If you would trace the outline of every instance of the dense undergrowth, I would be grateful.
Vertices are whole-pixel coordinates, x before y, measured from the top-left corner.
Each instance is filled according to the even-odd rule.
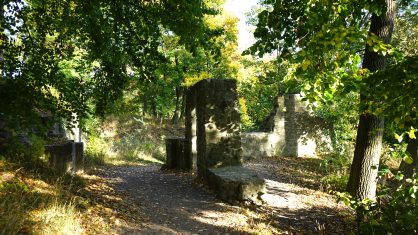
[[[48,164],[43,147],[45,142],[38,138],[31,137],[31,146],[26,146],[18,141],[8,146],[4,146],[4,151],[0,155],[0,234],[117,234],[115,228],[122,224],[140,219],[139,211],[135,205],[131,205],[110,187],[110,183],[99,177],[94,175],[94,162],[90,161],[87,167],[87,173],[58,175]]]
[[[85,183],[81,178],[77,177],[65,176],[60,178],[53,174],[51,170],[38,164],[37,170],[35,171],[24,168],[3,159],[0,162],[1,173],[0,190],[1,205],[0,216],[0,225],[3,234],[56,234],[61,232],[64,234],[81,234],[84,229],[80,217],[80,213],[76,208],[76,202],[73,193],[73,189],[83,187]]]

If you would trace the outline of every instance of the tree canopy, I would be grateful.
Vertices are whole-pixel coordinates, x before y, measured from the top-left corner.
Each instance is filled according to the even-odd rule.
[[[1,61],[1,86],[0,119],[21,125],[41,112],[51,112],[57,117],[66,119],[70,124],[76,115],[79,119],[87,116],[89,111],[87,100],[94,96],[95,111],[99,114],[103,114],[108,104],[120,95],[129,78],[144,79],[153,79],[150,75],[164,58],[161,52],[162,32],[167,30],[171,33],[178,35],[182,43],[192,50],[198,45],[206,46],[207,39],[216,34],[216,30],[209,29],[203,21],[204,14],[214,14],[215,10],[209,9],[203,1],[173,1],[169,0],[157,1],[86,1],[70,0],[48,1],[29,1],[18,0],[14,1],[3,1],[1,8],[1,41],[0,45]]]

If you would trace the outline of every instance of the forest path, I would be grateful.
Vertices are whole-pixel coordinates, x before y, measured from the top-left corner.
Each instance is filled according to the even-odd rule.
[[[315,172],[310,171],[309,164],[314,164],[316,161],[304,161],[304,165],[291,159],[284,159],[281,164],[275,159],[265,159],[261,161],[249,161],[246,166],[256,171],[267,182],[267,193],[262,197],[267,203],[262,206],[238,207],[224,203],[217,199],[214,194],[194,181],[194,175],[169,172],[162,172],[159,165],[141,166],[111,166],[100,174],[111,182],[115,182],[113,186],[116,190],[126,195],[132,203],[138,204],[141,211],[141,224],[131,225],[120,228],[118,233],[127,234],[262,234],[290,232],[301,234],[313,234],[324,233],[328,234],[341,233],[349,233],[349,226],[343,221],[349,211],[344,206],[335,202],[335,198],[325,193],[318,191],[319,184],[315,181],[317,177]]]

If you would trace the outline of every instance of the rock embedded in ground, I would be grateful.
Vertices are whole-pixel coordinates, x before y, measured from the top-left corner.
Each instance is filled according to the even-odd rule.
[[[209,185],[215,190],[217,194],[221,199],[225,201],[233,204],[240,201],[251,201],[256,203],[261,202],[261,196],[265,191],[265,181],[257,176],[255,172],[247,168],[240,166],[228,166],[230,167],[214,168],[208,168],[208,176]]]

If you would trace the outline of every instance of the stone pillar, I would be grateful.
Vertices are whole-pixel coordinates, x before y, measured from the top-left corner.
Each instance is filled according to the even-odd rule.
[[[73,142],[71,142],[71,141],[64,144],[56,145],[49,145],[45,146],[45,152],[50,155],[49,156],[49,162],[52,167],[59,173],[62,174],[70,172],[73,166],[72,149],[73,151]]]
[[[196,127],[197,123],[196,110],[196,93],[194,87],[189,87],[186,93],[186,99],[185,122],[185,139],[186,143],[184,154],[186,158],[191,159],[192,167],[195,171],[197,168],[197,144]]]
[[[163,167],[163,169],[171,170],[172,169],[186,171],[190,171],[192,167],[192,163],[190,158],[185,154],[185,150],[187,146],[188,141],[187,141],[183,138],[175,137],[171,137],[173,138],[167,138],[166,141],[166,163]]]
[[[84,169],[84,163],[85,159],[84,152],[84,143],[82,142],[75,142],[75,160],[73,170],[75,172],[82,172]]]
[[[49,155],[49,163],[58,173],[62,174],[71,172],[75,173],[84,170],[84,146],[83,142],[78,142],[70,141],[64,144],[50,145],[45,145],[45,153]]]
[[[237,166],[242,165],[240,126],[240,116],[238,96],[236,90],[236,80],[211,79],[199,81],[194,87],[196,98],[197,130],[197,163],[198,175],[207,180],[207,172],[208,168],[217,168],[227,166]]]

